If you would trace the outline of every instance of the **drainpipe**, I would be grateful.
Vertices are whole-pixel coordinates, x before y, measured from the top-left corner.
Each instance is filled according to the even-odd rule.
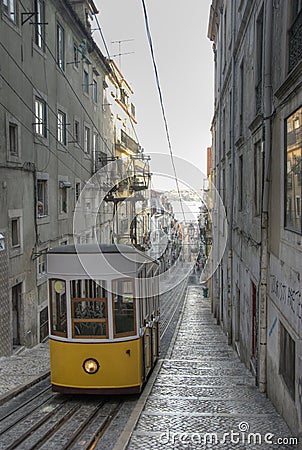
[[[229,187],[230,211],[228,227],[228,344],[232,345],[232,318],[233,306],[232,308],[233,300],[233,230],[234,202],[234,178],[235,164],[234,141],[234,103],[235,81],[235,49],[236,27],[235,28],[236,20],[236,13],[235,2],[231,2],[231,18],[232,40],[232,49],[231,72],[231,84],[232,88],[231,99],[231,106],[230,127],[231,133],[230,137],[231,155],[231,162],[230,185]]]
[[[273,0],[266,0],[265,23],[265,35],[264,74],[264,134],[263,157],[263,171],[261,221],[261,248],[260,271],[259,308],[259,321],[260,325],[259,342],[259,360],[258,364],[259,370],[259,388],[261,392],[266,392],[267,376],[267,290],[268,268],[268,219],[269,201],[270,179],[271,140],[271,126],[272,104],[271,63],[273,12]]]

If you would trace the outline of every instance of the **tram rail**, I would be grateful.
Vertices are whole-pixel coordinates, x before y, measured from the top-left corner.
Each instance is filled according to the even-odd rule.
[[[0,406],[0,450],[11,450],[15,449],[24,450],[68,450],[91,450],[98,448],[105,433],[118,414],[122,406],[129,396],[104,396],[64,395],[52,392],[48,379],[44,379]],[[161,303],[162,309],[160,333],[163,343],[162,353],[165,354],[165,349],[170,341],[169,336],[174,334],[173,325],[178,318],[187,282],[183,281],[180,285],[163,294]]]

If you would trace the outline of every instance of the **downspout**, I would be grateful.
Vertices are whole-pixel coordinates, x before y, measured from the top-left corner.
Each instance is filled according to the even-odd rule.
[[[234,103],[235,81],[235,49],[236,27],[235,29],[236,20],[235,13],[236,15],[235,4],[237,2],[231,2],[231,18],[232,40],[232,50],[231,73],[231,84],[232,88],[231,99],[231,105],[230,128],[231,132],[230,139],[231,152],[230,197],[230,214],[228,228],[228,344],[232,345],[232,316],[233,308],[232,306],[233,300],[233,238],[234,196],[234,172],[235,168],[234,139]]]
[[[263,180],[261,218],[261,246],[260,269],[259,311],[260,332],[259,335],[259,360],[258,364],[259,370],[259,388],[261,392],[266,392],[267,376],[267,291],[268,269],[268,220],[270,185],[270,170],[271,148],[271,126],[272,104],[272,82],[271,78],[272,54],[272,36],[273,14],[273,0],[267,0],[265,14],[265,40],[264,75],[264,132],[263,155]]]

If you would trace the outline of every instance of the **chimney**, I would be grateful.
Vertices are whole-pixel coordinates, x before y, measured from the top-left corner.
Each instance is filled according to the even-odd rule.
[[[92,21],[92,16],[98,13],[98,11],[95,5],[93,0],[70,0],[71,5],[88,32],[91,33],[91,26],[90,22]]]

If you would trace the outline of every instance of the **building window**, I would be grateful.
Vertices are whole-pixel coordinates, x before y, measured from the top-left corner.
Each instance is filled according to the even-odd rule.
[[[40,342],[43,342],[48,336],[48,307],[45,307],[40,313]]]
[[[74,120],[74,142],[77,144],[81,143],[80,142],[80,125],[78,120]]]
[[[61,25],[57,22],[57,63],[61,70],[65,70],[65,41],[64,30]]]
[[[41,136],[46,138],[47,136],[47,125],[46,106],[46,102],[42,99],[38,97],[35,97],[35,120],[34,127],[35,133]]]
[[[226,171],[224,167],[222,170],[222,200],[225,208],[227,209],[226,201],[227,197],[226,196]]]
[[[99,140],[98,133],[93,133],[93,154],[95,157],[97,159],[99,151]]]
[[[223,49],[224,65],[226,64],[227,60],[227,12],[226,7],[224,11],[223,22]]]
[[[9,151],[10,155],[14,156],[18,156],[19,155],[18,144],[18,125],[10,122],[9,125]]]
[[[16,22],[16,0],[3,0],[3,9],[5,13],[11,21]]]
[[[84,69],[83,76],[83,85],[84,93],[88,95],[89,95],[89,75],[87,71],[85,70]]]
[[[35,0],[35,15],[36,13],[35,20],[35,41],[36,45],[44,51],[45,47],[45,4],[44,0]]]
[[[226,117],[225,108],[223,108],[222,117],[222,153],[221,158],[222,160],[225,156],[226,145],[225,143],[226,125]]]
[[[239,158],[238,178],[238,202],[239,210],[241,211],[243,207],[243,156],[242,154]]]
[[[263,21],[264,19],[263,6],[257,20],[256,45],[256,84],[255,88],[256,92],[256,114],[262,111],[262,98],[263,94],[262,90],[263,64],[263,40],[264,42],[263,35],[264,30]]]
[[[243,134],[243,123],[244,103],[244,63],[242,60],[240,67],[240,90],[239,117],[239,133],[241,137]]]
[[[66,214],[68,211],[68,195],[67,188],[62,186],[62,187],[59,188],[59,202],[60,214]]]
[[[286,176],[285,185],[285,227],[302,235],[301,201],[302,195],[302,106],[296,112],[286,119],[285,126],[285,160],[286,164],[285,169]]]
[[[134,119],[135,117],[136,112],[134,104],[131,103],[131,114]]]
[[[45,179],[38,179],[37,182],[37,215],[38,217],[42,217],[48,215],[48,181]]]
[[[84,128],[84,149],[85,153],[90,153],[90,130],[86,125]]]
[[[81,182],[76,182],[75,185],[75,202],[77,203],[79,199],[81,192]]]
[[[38,276],[39,278],[44,276],[46,273],[46,252],[42,252],[39,256],[37,260],[37,268]]]
[[[66,113],[62,112],[63,111],[58,111],[57,122],[57,138],[60,143],[64,145],[66,145],[67,141],[66,136]]]
[[[287,387],[292,398],[295,399],[295,341],[291,337],[284,326],[280,322],[280,357],[279,372],[283,379]]]
[[[254,145],[254,198],[255,214],[257,217],[260,213],[261,211],[261,207],[262,185],[262,145],[261,140]]]
[[[77,44],[74,43],[73,48],[73,60],[74,66],[77,70],[78,69],[79,63],[79,52]]]
[[[291,26],[288,33],[289,53],[288,51],[289,56],[288,69],[290,72],[297,64],[302,58],[301,44],[302,40],[302,0],[291,0]]]
[[[20,228],[20,218],[18,217],[16,217],[11,219],[11,241],[12,247],[18,247],[21,245]]]
[[[23,289],[22,283],[19,283],[12,287],[11,294],[12,306],[11,319],[12,337],[13,349],[21,345],[21,335],[22,337],[21,328],[21,321],[23,305],[22,291]]]
[[[98,97],[98,89],[97,82],[94,78],[93,83],[93,99],[95,103],[97,103]]]

